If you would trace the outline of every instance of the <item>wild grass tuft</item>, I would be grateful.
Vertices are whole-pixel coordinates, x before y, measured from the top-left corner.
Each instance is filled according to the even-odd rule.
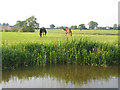
[[[118,63],[118,47],[104,43],[100,43],[92,41],[84,40],[86,39],[75,40],[75,39],[70,41],[67,39],[64,43],[60,42],[57,42],[53,44],[45,44],[29,42],[24,43],[20,43],[12,45],[7,45],[7,42],[3,41],[2,44],[2,68],[5,69],[14,69],[20,67],[33,65],[35,66],[51,64],[71,64],[76,63],[74,64],[91,65],[100,65],[104,64],[107,65],[116,64],[120,63],[119,61]]]

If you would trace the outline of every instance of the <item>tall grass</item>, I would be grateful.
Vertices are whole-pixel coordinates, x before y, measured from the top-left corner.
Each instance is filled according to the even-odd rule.
[[[116,64],[120,63],[120,61],[118,61],[118,46],[109,45],[105,43],[100,43],[83,39],[77,40],[69,40],[67,39],[64,43],[60,42],[57,42],[53,44],[52,43],[48,44],[43,44],[36,42],[37,43],[29,42],[23,43],[19,43],[15,45],[7,45],[7,42],[2,41],[2,65],[3,69],[14,69],[18,67],[25,66],[35,65],[37,66],[51,64],[67,64],[67,63],[71,64],[75,63],[76,64],[89,65],[87,64],[94,65],[99,65],[103,64],[107,65]]]

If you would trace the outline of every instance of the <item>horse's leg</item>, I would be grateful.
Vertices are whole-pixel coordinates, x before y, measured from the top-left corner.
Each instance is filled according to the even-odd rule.
[[[67,35],[67,31],[66,33],[65,37]]]
[[[71,35],[70,31],[69,34],[70,35]]]
[[[40,37],[42,37],[42,34],[40,32]]]
[[[71,35],[72,37],[72,33],[70,33]]]

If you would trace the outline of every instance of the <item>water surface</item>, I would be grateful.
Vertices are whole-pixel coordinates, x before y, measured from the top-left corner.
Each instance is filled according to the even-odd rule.
[[[20,68],[14,71],[3,71],[2,74],[2,80],[0,83],[1,83],[3,88],[39,88],[118,88],[118,67],[116,66],[101,67],[95,66],[90,66],[72,65],[50,65],[48,66],[42,66],[38,68],[34,67],[22,68]]]

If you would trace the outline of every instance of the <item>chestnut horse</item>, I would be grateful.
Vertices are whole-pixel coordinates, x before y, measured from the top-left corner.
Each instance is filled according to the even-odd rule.
[[[72,37],[72,33],[71,29],[67,28],[63,28],[64,31],[66,31],[66,35],[65,35],[66,37],[67,33],[70,33]]]

